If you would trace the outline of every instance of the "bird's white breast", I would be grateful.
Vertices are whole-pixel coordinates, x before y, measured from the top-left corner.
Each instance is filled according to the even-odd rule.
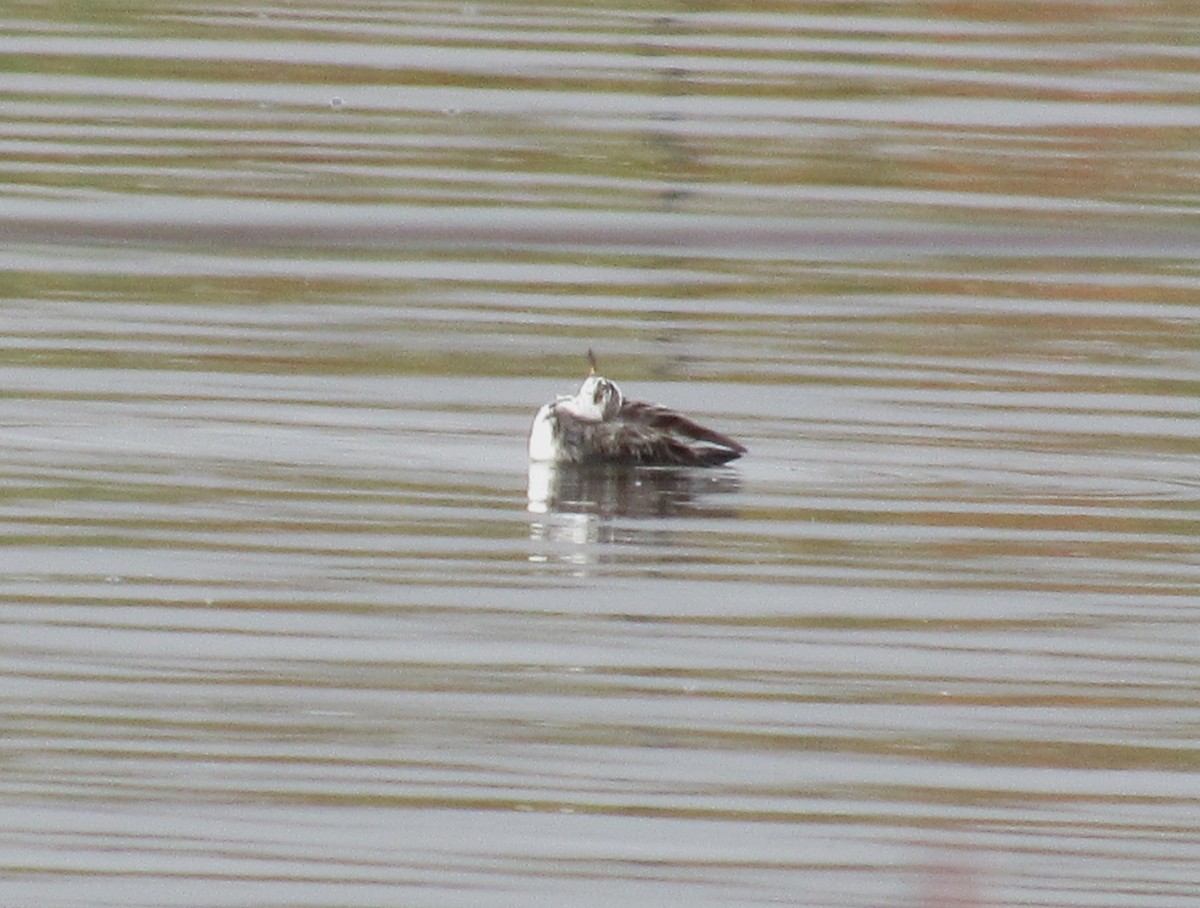
[[[529,438],[529,458],[534,461],[552,461],[557,459],[558,453],[557,444],[554,434],[554,423],[553,410],[556,404],[550,403],[542,406],[537,413],[533,422]]]

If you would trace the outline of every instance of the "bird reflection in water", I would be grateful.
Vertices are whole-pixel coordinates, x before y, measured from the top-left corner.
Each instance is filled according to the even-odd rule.
[[[721,506],[713,497],[734,492],[740,488],[739,476],[732,470],[557,464],[533,462],[529,466],[528,510],[534,517],[530,523],[530,540],[539,545],[529,556],[530,562],[568,564],[581,571],[591,564],[614,561],[627,547],[647,546],[672,552],[679,530],[663,524],[660,519],[677,517],[717,519],[736,517],[736,510]]]
[[[620,465],[583,465],[530,462],[528,479],[528,511],[537,514],[559,513],[642,518],[686,515],[701,516],[732,516],[733,511],[701,503],[701,497],[733,492],[741,488],[738,474],[732,470],[702,470],[687,468],[652,467],[631,467]]]

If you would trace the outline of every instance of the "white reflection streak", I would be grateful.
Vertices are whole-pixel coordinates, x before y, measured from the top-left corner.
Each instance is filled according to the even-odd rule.
[[[529,513],[543,516],[547,519],[530,521],[530,542],[546,544],[530,554],[528,560],[536,564],[560,563],[585,567],[594,562],[591,545],[598,540],[598,515],[574,512],[559,512],[554,510],[557,469],[555,464],[548,462],[531,462],[529,468],[527,494],[527,509]]]

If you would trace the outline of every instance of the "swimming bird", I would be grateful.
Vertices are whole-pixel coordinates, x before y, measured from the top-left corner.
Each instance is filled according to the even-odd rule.
[[[594,354],[589,349],[588,356],[591,370],[574,396],[562,395],[541,407],[535,417],[529,437],[529,456],[531,460],[579,464],[615,464],[673,466],[716,466],[742,456],[748,449],[727,436],[704,426],[665,406],[627,399],[615,383],[597,374]]]

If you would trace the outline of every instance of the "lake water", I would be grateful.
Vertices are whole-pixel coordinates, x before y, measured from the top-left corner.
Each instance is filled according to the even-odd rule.
[[[628,5],[336,2],[16,4],[0,16],[1,478],[5,539],[0,561],[0,903],[43,906],[808,906],[862,908],[1196,906],[1200,884],[1200,14],[1191,3]],[[524,440],[535,408],[581,381],[589,347],[630,396],[668,403],[745,442],[751,454],[717,471],[530,474]]]

